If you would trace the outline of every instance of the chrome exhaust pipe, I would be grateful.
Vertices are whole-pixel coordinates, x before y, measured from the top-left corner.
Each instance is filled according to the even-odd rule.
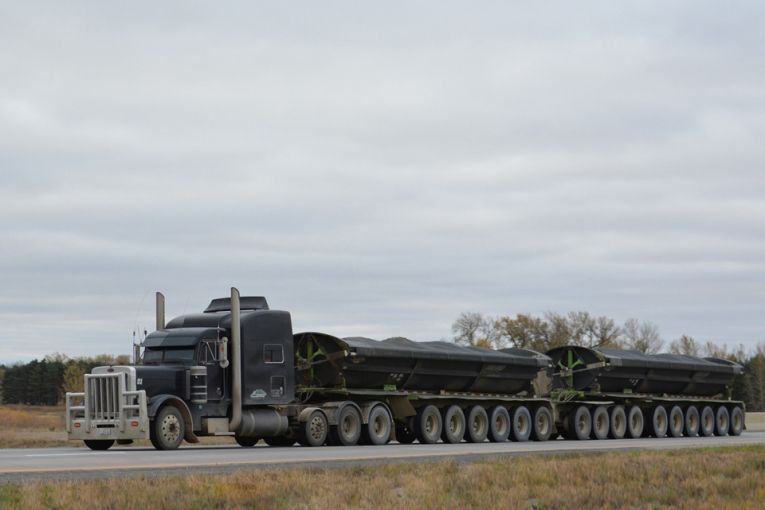
[[[165,299],[164,295],[160,292],[156,292],[156,330],[160,331],[165,329]]]
[[[241,425],[242,417],[241,358],[241,335],[240,312],[240,293],[235,287],[231,287],[231,331],[232,353],[231,360],[232,366],[232,416],[229,425],[229,431],[236,432]]]

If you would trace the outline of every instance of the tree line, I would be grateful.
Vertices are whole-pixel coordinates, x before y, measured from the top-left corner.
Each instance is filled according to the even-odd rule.
[[[544,353],[553,348],[568,345],[578,345],[588,347],[611,347],[631,349],[650,354],[665,352],[701,357],[715,357],[735,361],[743,366],[742,374],[736,376],[733,383],[733,398],[744,401],[748,411],[765,411],[765,342],[753,350],[747,350],[742,346],[730,351],[726,345],[719,345],[713,342],[700,342],[686,334],[667,343],[661,336],[658,328],[654,323],[631,318],[620,324],[607,316],[596,316],[587,312],[579,311],[563,314],[550,312],[540,316],[527,314],[493,317],[475,312],[462,312],[452,324],[453,340],[459,344],[498,349],[510,347],[529,349]]]
[[[55,353],[44,357],[41,361],[37,359],[27,363],[21,363],[8,366],[0,366],[0,401],[4,404],[53,405],[63,402],[65,392],[83,392],[84,374],[90,372],[94,367],[113,364],[130,364],[130,358],[125,355],[114,356],[105,354],[91,357],[70,358],[63,354]]]

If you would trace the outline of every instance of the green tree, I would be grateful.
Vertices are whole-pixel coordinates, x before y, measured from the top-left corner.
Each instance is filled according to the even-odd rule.
[[[61,393],[64,394],[68,392],[83,392],[84,376],[85,372],[83,368],[79,363],[72,361],[67,365],[63,375]]]

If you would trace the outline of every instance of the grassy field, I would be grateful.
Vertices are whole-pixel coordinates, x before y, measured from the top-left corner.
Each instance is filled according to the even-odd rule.
[[[176,477],[147,477],[69,482],[45,482],[0,486],[0,508],[36,509],[49,508],[177,508],[181,509],[242,508],[284,509],[289,508],[389,508],[424,509],[447,508],[527,509],[636,508],[762,508],[765,500],[765,446],[651,452],[620,452],[555,456],[523,456],[469,463],[446,462],[398,464],[360,468],[247,470],[227,475],[199,475]]]

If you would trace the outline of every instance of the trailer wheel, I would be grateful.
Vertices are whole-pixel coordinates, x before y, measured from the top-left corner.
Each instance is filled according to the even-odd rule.
[[[265,443],[272,447],[290,447],[294,445],[296,441],[295,437],[288,432],[288,435],[282,436],[274,436],[264,437],[263,439]]]
[[[398,443],[403,444],[412,444],[417,437],[413,429],[410,425],[397,424],[395,428],[395,438]]]
[[[489,433],[488,437],[491,442],[506,442],[510,433],[511,425],[509,412],[502,406],[495,406],[489,414]]]
[[[592,422],[590,413],[586,406],[579,406],[573,412],[568,414],[565,419],[565,428],[569,439],[585,440],[590,438],[592,427]]]
[[[390,439],[392,427],[392,421],[388,410],[382,405],[377,405],[369,412],[368,424],[364,427],[365,431],[365,438],[369,444],[376,445],[385,445]]]
[[[534,419],[533,428],[531,434],[531,439],[537,441],[547,441],[551,437],[553,430],[553,419],[551,410],[545,406],[539,406],[534,413]]]
[[[730,428],[729,432],[731,436],[739,436],[743,432],[744,426],[744,414],[742,408],[739,406],[735,406],[731,409],[730,416]]]
[[[329,437],[331,443],[335,445],[346,446],[351,446],[357,444],[360,438],[362,431],[362,420],[359,412],[354,405],[345,405],[338,415],[338,423],[330,428]]]
[[[597,406],[592,411],[592,429],[591,438],[598,440],[602,440],[607,438],[610,430],[610,423],[608,411],[605,406]]]
[[[638,406],[632,406],[629,411],[627,418],[627,433],[629,438],[639,438],[642,436],[644,429],[644,415],[642,409]]]
[[[447,408],[443,413],[443,421],[441,437],[444,443],[449,443],[453,444],[461,442],[465,434],[465,416],[461,408],[455,404]]]
[[[730,416],[728,411],[725,406],[720,406],[716,412],[715,427],[714,433],[718,436],[726,436],[730,427]]]
[[[467,418],[467,432],[466,437],[467,441],[474,443],[484,442],[488,436],[489,428],[489,419],[486,411],[481,405],[476,405],[471,407]]]
[[[705,406],[702,410],[701,414],[700,425],[700,432],[702,436],[707,437],[714,435],[715,421],[715,414],[713,410],[710,406]]]
[[[254,437],[246,437],[235,435],[234,438],[237,444],[243,447],[252,447],[257,444],[260,438]]]
[[[311,413],[306,422],[301,424],[299,431],[298,441],[301,445],[308,446],[320,446],[324,444],[327,438],[329,427],[327,419],[324,413],[320,410],[316,410]]]
[[[662,438],[666,436],[668,425],[668,421],[666,409],[662,406],[656,406],[653,410],[651,414],[652,417],[649,430],[650,435],[657,438]]]
[[[690,406],[685,410],[684,431],[684,435],[687,437],[694,437],[698,435],[699,431],[700,422],[698,409],[694,406]]]
[[[671,437],[682,437],[684,429],[684,418],[682,410],[679,406],[675,405],[671,409],[669,413],[669,417],[668,428]]]
[[[623,406],[615,406],[611,409],[610,418],[610,424],[608,437],[612,439],[622,439],[625,437],[627,430],[627,417]]]
[[[529,440],[533,427],[532,417],[528,409],[524,406],[518,406],[513,410],[512,417],[512,424],[510,437],[512,441],[524,442]]]
[[[441,415],[438,409],[432,405],[428,405],[418,411],[416,418],[416,435],[420,443],[425,444],[433,444],[437,442],[441,436],[442,422]]]
[[[96,451],[103,451],[108,449],[114,444],[114,440],[84,440],[85,445],[90,449]]]
[[[185,426],[183,418],[179,410],[174,405],[167,405],[161,408],[150,425],[150,439],[154,447],[159,450],[170,450],[177,449],[183,440],[185,433]]]

